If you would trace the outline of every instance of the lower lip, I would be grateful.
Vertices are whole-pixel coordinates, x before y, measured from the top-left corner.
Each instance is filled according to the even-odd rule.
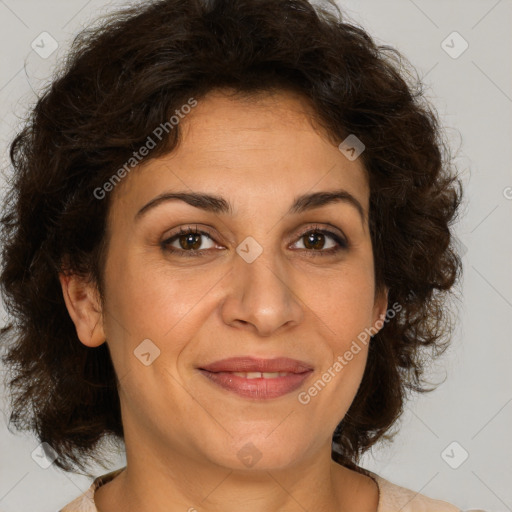
[[[287,394],[299,388],[312,372],[311,371],[274,378],[261,378],[249,379],[235,375],[229,372],[211,372],[201,369],[199,370],[211,381],[224,389],[235,393],[242,397],[256,399],[267,399],[276,398]]]

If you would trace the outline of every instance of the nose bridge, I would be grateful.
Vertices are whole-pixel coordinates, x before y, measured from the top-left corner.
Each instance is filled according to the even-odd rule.
[[[232,282],[229,295],[224,302],[222,314],[226,324],[251,325],[261,336],[268,336],[284,325],[288,324],[292,325],[300,322],[303,314],[301,305],[293,288],[292,277],[285,263],[280,259],[278,250],[264,249],[260,245],[256,245],[255,240],[246,239],[237,249],[237,253],[233,263],[233,270],[230,274]]]

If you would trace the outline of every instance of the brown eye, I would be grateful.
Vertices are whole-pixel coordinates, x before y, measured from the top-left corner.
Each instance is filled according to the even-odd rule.
[[[302,236],[305,241],[304,244],[306,249],[319,250],[323,248],[325,243],[325,234],[318,232],[312,232],[308,234]]]
[[[316,228],[303,233],[295,245],[302,243],[303,247],[296,247],[296,248],[307,251],[313,255],[327,255],[335,253],[348,248],[348,243],[344,238],[333,232],[327,230]]]
[[[206,232],[191,228],[183,229],[181,227],[179,232],[161,243],[163,249],[173,253],[180,253],[184,255],[201,255],[210,249],[214,248],[215,244],[210,234]]]
[[[190,233],[188,234],[178,236],[178,239],[180,246],[183,250],[189,250],[187,249],[197,250],[200,248],[202,241],[202,234]]]

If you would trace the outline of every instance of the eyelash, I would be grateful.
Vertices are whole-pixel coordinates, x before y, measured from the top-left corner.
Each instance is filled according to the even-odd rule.
[[[184,229],[180,227],[180,231],[169,238],[161,242],[162,249],[171,253],[186,257],[200,257],[212,249],[190,250],[186,251],[182,249],[177,249],[170,244],[183,235],[194,234],[203,235],[215,241],[211,234],[206,231],[200,230],[196,228],[188,227]],[[327,250],[303,249],[297,249],[300,251],[309,253],[312,257],[332,255],[340,251],[348,249],[348,242],[337,234],[329,230],[316,227],[309,228],[300,235],[297,240],[298,240],[311,233],[317,233],[325,235],[333,239],[338,245]]]

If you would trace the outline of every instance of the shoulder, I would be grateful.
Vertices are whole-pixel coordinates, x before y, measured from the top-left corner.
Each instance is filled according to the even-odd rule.
[[[433,499],[411,490],[394,484],[389,481],[370,471],[366,470],[370,476],[377,484],[379,491],[379,501],[377,512],[461,512],[461,509],[445,501]],[[96,478],[87,491],[68,504],[58,512],[97,512],[94,500],[95,491],[100,487],[110,481],[125,469],[121,468]]]
[[[96,478],[86,492],[81,495],[65,506],[58,512],[97,512],[97,509],[95,505],[94,498],[95,491],[100,487],[110,481],[123,471],[125,467],[123,467]]]
[[[369,472],[371,477],[375,480],[379,488],[379,504],[377,512],[461,512],[461,509],[445,501],[433,499],[412,490],[396,485],[374,473]]]
[[[92,484],[91,487],[84,493],[63,507],[59,512],[97,512],[94,502],[94,489]]]

